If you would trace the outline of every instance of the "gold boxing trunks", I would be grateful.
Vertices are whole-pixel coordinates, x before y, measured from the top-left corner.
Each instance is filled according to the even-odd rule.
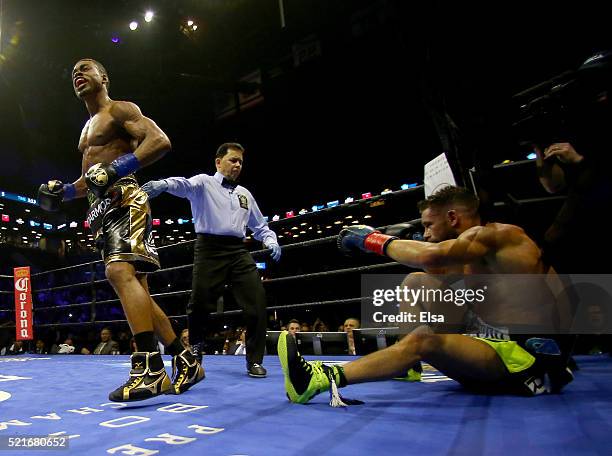
[[[151,272],[160,268],[158,253],[153,242],[152,229],[152,222],[147,194],[141,190],[134,176],[128,176],[121,179],[108,189],[103,198],[97,198],[89,191],[87,195],[90,205],[87,215],[87,220],[96,240],[97,246],[101,251],[105,266],[112,262],[121,261],[132,263],[138,272]]]

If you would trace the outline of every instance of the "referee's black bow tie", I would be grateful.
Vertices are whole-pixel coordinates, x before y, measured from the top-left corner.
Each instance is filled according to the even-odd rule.
[[[224,187],[232,189],[235,189],[238,184],[237,182],[226,178],[223,178],[222,185]]]

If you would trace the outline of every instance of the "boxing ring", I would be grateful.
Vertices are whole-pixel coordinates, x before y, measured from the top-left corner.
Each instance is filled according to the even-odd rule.
[[[560,395],[545,395],[533,398],[478,395],[463,390],[460,385],[426,365],[422,382],[389,381],[349,386],[343,394],[362,400],[366,404],[340,409],[328,407],[327,394],[322,394],[306,405],[291,404],[286,400],[280,363],[275,356],[266,356],[264,362],[269,374],[266,379],[252,379],[245,374],[243,357],[206,355],[205,359],[206,379],[180,396],[167,395],[136,403],[112,403],[107,400],[108,393],[124,381],[130,365],[129,356],[25,355],[0,357],[0,442],[9,437],[48,435],[67,439],[69,447],[65,452],[77,455],[108,454],[159,455],[170,454],[249,455],[314,454],[513,454],[606,454],[612,432],[612,358],[605,356],[578,357],[579,370],[574,381]],[[96,261],[32,274],[33,294],[48,294],[89,287],[91,294],[87,301],[35,307],[36,316],[85,308],[89,322],[36,323],[36,328],[108,325],[126,322],[121,319],[105,319],[104,306],[120,304],[118,299],[107,299],[95,290],[105,284],[102,261]],[[315,282],[368,272],[391,272],[403,266],[381,259],[379,263],[268,279],[263,282],[267,290],[278,284],[311,288]],[[268,312],[333,305],[343,306],[359,303],[361,296],[268,306]],[[79,269],[87,272],[88,280],[51,287],[36,287],[48,274],[69,276]],[[282,246],[285,254],[295,250],[334,244],[337,236],[323,238]],[[180,297],[185,303],[190,289],[163,291],[158,287],[151,294],[163,309],[165,298]],[[189,271],[191,263],[169,267],[151,274],[151,281],[166,274]],[[342,363],[355,358],[348,356],[319,356],[315,358]],[[217,317],[230,317],[242,311],[221,309]],[[161,251],[188,245],[194,241],[160,247]],[[252,251],[254,257],[267,254],[267,250]],[[171,356],[164,356],[165,363],[169,372]],[[181,320],[185,315],[177,314],[170,319]]]
[[[306,405],[290,404],[284,396],[283,378],[278,358],[267,356],[264,361],[269,376],[265,379],[251,379],[244,374],[244,360],[229,356],[206,356],[207,379],[180,396],[163,396],[132,404],[110,403],[106,400],[109,390],[124,381],[129,365],[129,356],[60,356],[24,355],[0,358],[0,437],[26,435],[70,436],[68,454],[82,455],[103,454],[161,454],[261,455],[318,453],[323,454],[494,454],[608,454],[612,423],[612,363],[608,357],[579,357],[580,370],[575,380],[562,394],[530,398],[476,395],[466,392],[456,383],[426,368],[422,383],[391,381],[349,386],[346,395],[366,401],[363,405],[340,409],[328,407],[326,394],[322,394]],[[343,361],[348,357],[321,357],[328,360]]]

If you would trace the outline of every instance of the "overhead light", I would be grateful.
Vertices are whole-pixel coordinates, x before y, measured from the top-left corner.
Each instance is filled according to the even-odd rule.
[[[194,24],[193,20],[188,20],[187,23],[188,26],[190,27],[194,25]]]
[[[134,21],[131,21],[129,25],[130,30],[135,31],[138,27],[138,22]]]
[[[150,22],[151,22],[154,16],[154,12],[149,10],[145,13],[144,18],[145,22],[149,23]]]
[[[193,31],[196,31],[198,27],[197,25],[193,25],[192,27]]]

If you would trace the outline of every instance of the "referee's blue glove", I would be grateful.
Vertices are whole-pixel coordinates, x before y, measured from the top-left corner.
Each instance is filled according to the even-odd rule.
[[[163,180],[156,180],[150,181],[144,184],[141,188],[143,191],[147,193],[149,199],[152,199],[158,196],[162,193],[168,190],[168,185],[166,181],[162,179]]]
[[[278,262],[281,256],[281,248],[279,244],[275,242],[270,242],[265,245],[265,247],[271,250],[271,256],[274,261]]]

